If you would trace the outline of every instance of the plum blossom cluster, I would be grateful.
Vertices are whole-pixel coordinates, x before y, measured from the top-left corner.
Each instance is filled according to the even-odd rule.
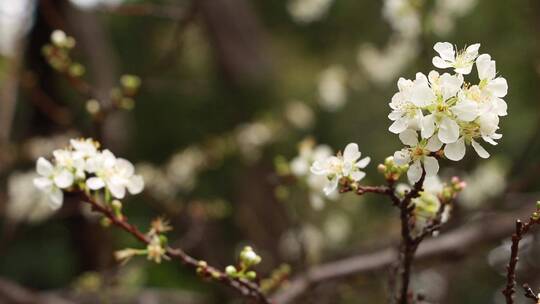
[[[50,206],[54,209],[61,207],[63,200],[63,191],[77,190],[86,191],[94,191],[103,190],[106,197],[113,197],[119,199],[123,199],[128,191],[131,194],[138,194],[143,190],[144,186],[143,178],[135,173],[134,167],[128,160],[116,157],[110,150],[99,150],[99,144],[91,139],[72,139],[68,148],[54,150],[52,162],[42,157],[37,160],[36,169],[39,176],[34,179],[34,185],[48,195]]]
[[[459,161],[464,157],[467,145],[471,145],[480,157],[489,158],[489,154],[480,144],[480,140],[495,146],[502,135],[497,132],[499,128],[499,117],[507,115],[507,104],[502,98],[506,96],[508,89],[507,80],[497,75],[495,61],[487,54],[478,55],[480,44],[474,44],[463,50],[457,50],[448,42],[438,42],[433,48],[440,55],[433,58],[434,66],[441,69],[452,69],[454,73],[431,71],[427,76],[418,72],[414,80],[399,78],[398,83],[398,91],[392,98],[390,105],[392,110],[388,118],[393,121],[389,129],[392,133],[399,134],[399,138],[407,147],[395,153],[394,158],[397,164],[411,164],[407,175],[412,183],[420,179],[423,166],[427,176],[434,176],[439,170],[437,159],[433,156],[441,154],[454,161]],[[469,75],[473,69],[475,64],[479,79],[476,85],[465,81],[464,76]]]
[[[326,177],[327,180],[323,190],[326,195],[329,195],[337,189],[340,182],[351,183],[358,182],[364,178],[366,173],[360,169],[364,169],[370,162],[369,156],[361,159],[361,153],[357,144],[353,143],[349,143],[344,149],[343,153],[339,152],[336,156],[332,156],[313,162],[313,163],[310,169],[313,174]]]

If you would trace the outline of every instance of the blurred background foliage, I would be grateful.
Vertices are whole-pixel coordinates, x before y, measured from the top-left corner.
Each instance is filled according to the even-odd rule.
[[[526,202],[506,199],[511,194],[536,192],[539,161],[540,7],[537,1],[469,0],[471,8],[454,20],[453,30],[437,31],[437,16],[432,23],[427,20],[439,1],[415,1],[421,21],[421,32],[398,53],[385,61],[362,52],[367,46],[380,52],[394,40],[402,38],[383,15],[384,1],[330,1],[322,15],[309,22],[292,14],[291,2],[232,0],[134,1],[25,1],[24,14],[14,16],[13,0],[0,0],[1,36],[10,36],[9,27],[15,17],[26,19],[27,28],[13,41],[0,36],[2,44],[14,44],[0,60],[2,142],[0,154],[1,202],[3,213],[0,247],[0,275],[34,290],[65,293],[95,303],[216,303],[235,302],[229,290],[204,282],[175,263],[152,264],[139,258],[122,267],[112,260],[112,251],[139,245],[127,234],[99,226],[99,221],[77,206],[77,202],[67,202],[60,211],[37,220],[9,215],[9,205],[17,201],[9,185],[15,173],[32,170],[37,151],[45,155],[74,135],[101,138],[103,146],[147,169],[147,193],[129,200],[125,210],[130,220],[145,230],[153,216],[166,215],[176,227],[169,239],[195,256],[221,267],[233,263],[241,246],[250,243],[264,258],[257,272],[264,277],[283,262],[291,265],[293,275],[312,265],[392,245],[399,234],[398,218],[390,205],[379,198],[346,195],[319,208],[312,208],[306,188],[275,173],[276,158],[288,161],[298,154],[298,144],[307,136],[338,150],[350,142],[358,142],[361,151],[373,159],[365,183],[378,184],[384,182],[375,167],[400,147],[399,139],[388,132],[389,101],[396,90],[397,77],[413,78],[416,71],[429,72],[435,41],[448,41],[462,47],[476,42],[497,61],[497,71],[508,80],[510,89],[507,98],[510,115],[500,121],[504,137],[498,146],[490,148],[491,160],[468,157],[461,163],[442,162],[444,176],[460,175],[471,188],[458,203],[448,230],[491,212],[509,212]],[[473,250],[462,260],[453,260],[443,257],[436,263],[417,263],[414,283],[437,303],[495,303],[502,285],[500,243],[489,243]],[[91,83],[103,103],[123,73],[140,76],[142,84],[133,110],[116,112],[105,121],[102,133],[93,130],[91,117],[86,110],[87,98],[77,93],[67,79],[49,67],[40,51],[53,29],[60,28],[78,41],[72,56],[88,69],[84,79]],[[386,271],[317,285],[297,303],[381,303],[386,300]],[[154,195],[149,184],[162,185],[159,172],[176,179],[168,188]],[[532,277],[540,264],[527,258],[525,276]],[[391,73],[387,61],[407,59],[402,68]],[[333,103],[325,102],[324,94],[347,95]],[[149,301],[147,291],[160,291],[158,302]],[[327,88],[322,74],[333,67]],[[529,254],[538,252],[532,239]]]

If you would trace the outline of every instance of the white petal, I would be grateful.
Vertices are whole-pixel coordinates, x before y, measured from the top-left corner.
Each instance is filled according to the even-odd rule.
[[[411,160],[410,153],[407,149],[403,149],[403,150],[396,151],[393,156],[394,160],[394,161],[397,165],[402,166],[408,164]]]
[[[362,171],[356,171],[351,174],[351,178],[355,181],[359,181],[365,177],[366,175],[366,173]]]
[[[447,158],[454,161],[458,161],[462,159],[464,157],[466,149],[465,146],[464,138],[462,136],[460,139],[453,143],[447,144],[444,149],[444,153]]]
[[[337,178],[332,179],[334,180],[328,181],[328,182],[326,186],[324,187],[323,191],[327,196],[329,195],[337,189],[338,183],[339,182]]]
[[[468,122],[473,121],[477,117],[479,113],[477,104],[472,101],[466,100],[458,103],[454,106],[451,109],[454,114],[461,120]]]
[[[448,42],[439,42],[435,44],[433,49],[437,52],[438,52],[441,58],[448,61],[452,61],[455,60],[455,52],[452,44]]]
[[[124,185],[118,183],[112,182],[108,182],[107,185],[107,187],[111,193],[114,197],[119,199],[123,199],[125,195],[125,189]]]
[[[125,159],[121,158],[117,158],[115,163],[116,169],[117,169],[127,176],[130,176],[134,174],[134,167],[132,163]]]
[[[369,158],[371,157],[366,157],[362,159],[356,163],[356,167],[360,168],[364,168],[369,164],[371,159]]]
[[[432,152],[435,152],[440,150],[443,144],[438,138],[437,136],[432,136],[428,141],[425,147],[428,150]]]
[[[451,66],[452,65],[445,61],[441,58],[437,56],[435,57],[433,57],[432,62],[433,65],[438,68],[443,69],[451,67]]]
[[[457,123],[453,120],[448,117],[444,117],[440,122],[438,136],[440,140],[444,143],[452,143],[459,139],[459,127]]]
[[[42,157],[40,157],[37,161],[36,166],[36,170],[39,175],[45,176],[49,176],[51,175],[53,171],[53,167],[51,163],[49,161]]]
[[[457,68],[455,68],[455,72],[463,75],[467,75],[471,73],[473,65],[472,61],[470,64],[468,64],[465,66]]]
[[[434,176],[438,173],[439,169],[439,165],[437,159],[433,157],[429,156],[425,156],[424,159],[424,167],[426,171],[426,176]]]
[[[416,85],[412,88],[411,92],[411,96],[410,98],[412,103],[417,106],[420,107],[424,107],[428,105],[433,102],[436,98],[436,96],[432,89],[426,84],[422,84],[420,85]]]
[[[127,186],[129,193],[133,194],[137,194],[141,192],[144,188],[144,181],[141,175],[133,175],[130,179],[127,185]]]
[[[54,182],[56,186],[62,189],[68,188],[69,187],[73,184],[74,178],[73,174],[67,170],[63,170],[54,176]]]
[[[481,45],[479,44],[481,43],[475,43],[477,44],[473,44],[467,47],[465,53],[466,51],[467,55],[476,57],[478,53],[478,51]]]
[[[479,77],[479,79],[484,80],[490,80],[494,78],[496,70],[495,69],[495,62],[491,60],[491,59],[490,55],[486,54],[481,54],[476,60],[476,64]]]
[[[490,154],[477,142],[473,139],[472,141],[472,145],[474,149],[480,157],[486,159],[484,158],[489,158]]]
[[[421,134],[422,138],[428,138],[432,136],[435,131],[435,116],[432,114],[426,116],[421,119]]]
[[[495,98],[494,103],[495,101],[496,114],[499,116],[506,116],[507,114],[507,104],[503,99],[499,98]]]
[[[506,79],[502,77],[499,77],[489,82],[487,86],[487,89],[491,92],[497,97],[501,98],[506,96],[508,91],[508,85]]]
[[[102,188],[105,186],[105,182],[101,178],[97,177],[90,177],[86,182],[87,187],[92,190],[97,190]]]
[[[49,192],[49,205],[51,208],[51,209],[55,210],[59,209],[62,205],[63,201],[63,192],[59,189],[55,187],[51,189],[51,192]]]
[[[399,138],[403,144],[413,147],[417,145],[418,143],[418,136],[417,132],[411,129],[406,129],[406,130],[402,132],[399,134]]]
[[[417,160],[410,166],[407,172],[407,175],[409,180],[411,184],[413,184],[419,181],[421,177],[422,173],[422,169],[420,161]]]
[[[359,151],[358,145],[355,143],[349,143],[345,148],[343,154],[343,159],[347,162],[353,162],[360,158],[361,154]]]
[[[389,131],[395,134],[398,134],[404,131],[408,126],[408,119],[404,117],[403,117],[393,122],[389,129]]]
[[[52,180],[50,178],[42,177],[36,177],[38,178],[34,178],[33,182],[36,188],[37,188],[42,191],[49,191],[53,184]]]
[[[498,143],[494,141],[491,137],[485,136],[482,137],[484,141],[492,145],[497,145]]]

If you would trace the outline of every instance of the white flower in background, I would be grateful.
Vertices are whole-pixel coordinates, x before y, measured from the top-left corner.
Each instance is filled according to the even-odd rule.
[[[70,0],[70,2],[76,6],[81,9],[85,9],[87,10],[94,9],[100,6],[113,7],[117,6],[123,3],[125,1],[123,0]]]
[[[285,111],[285,116],[288,121],[295,127],[299,129],[306,129],[310,128],[313,124],[315,119],[314,114],[312,110],[305,102],[299,101],[292,101],[287,103]]]
[[[297,177],[301,177],[305,176],[310,172],[310,168],[312,164],[316,161],[321,161],[326,159],[333,154],[332,150],[329,146],[325,145],[319,145],[315,146],[315,142],[309,138],[302,141],[299,145],[299,155],[292,160],[290,164],[291,173]]]
[[[131,194],[138,194],[144,189],[144,181],[140,175],[135,175],[134,167],[129,161],[122,158],[116,158],[109,150],[105,150],[100,154],[95,156],[87,161],[87,171],[94,174],[97,176],[89,178],[86,182],[89,189],[94,190],[98,190],[106,187],[115,198],[121,199],[125,197],[126,189]]]
[[[466,75],[470,73],[474,64],[475,60],[478,55],[478,51],[480,44],[475,44],[471,45],[464,50],[456,52],[451,44],[447,42],[439,42],[434,45],[434,50],[438,52],[440,56],[435,56],[433,59],[433,64],[435,67],[443,69],[448,68],[453,68],[456,73],[462,74]]]
[[[414,2],[417,1],[405,0],[385,0],[383,6],[383,16],[390,24],[393,30],[407,37],[414,37],[418,36],[421,30],[421,24],[419,8]]]
[[[180,190],[186,192],[191,190],[195,187],[197,180],[197,176],[200,171],[206,167],[207,163],[204,151],[202,151],[199,147],[193,146],[185,149],[178,153],[174,154],[167,164],[165,169],[165,173],[168,180]]]
[[[75,178],[68,168],[58,166],[54,166],[49,161],[42,157],[38,159],[36,166],[36,170],[39,176],[34,179],[34,185],[40,190],[46,193],[50,200],[50,208],[57,209],[61,207],[63,202],[63,193],[61,189],[66,189],[72,186]]]
[[[21,45],[22,39],[30,29],[32,25],[32,19],[35,8],[35,1],[25,0],[19,0],[15,1],[9,0],[0,0],[0,55],[12,57],[16,55]]]
[[[461,194],[459,202],[468,208],[477,208],[487,201],[500,195],[506,189],[506,178],[507,168],[500,162],[495,159],[479,165],[470,175],[465,177],[464,181],[468,184]]]
[[[434,32],[439,35],[446,35],[453,31],[455,27],[456,19],[464,16],[472,10],[476,4],[478,0],[439,0],[435,2],[435,7],[427,17]]]
[[[35,161],[43,155],[47,155],[52,151],[63,148],[69,143],[70,139],[78,136],[77,132],[68,131],[68,132],[51,136],[45,137],[33,137],[24,142],[23,147],[23,151],[27,157],[34,161]]]
[[[137,163],[136,166],[136,170],[142,177],[145,182],[145,188],[155,197],[160,200],[167,201],[172,200],[177,193],[177,188],[175,184],[170,180],[165,172],[161,169],[149,163]]]
[[[328,181],[327,177],[323,175],[310,174],[310,168],[315,161],[322,161],[332,156],[333,152],[329,146],[325,145],[315,145],[315,141],[309,138],[302,141],[299,145],[299,155],[290,161],[289,166],[291,173],[298,178],[304,179],[309,191],[309,201],[314,209],[319,210],[324,207],[326,199],[335,200],[338,198],[338,194],[334,192],[325,197],[322,190],[326,185]]]
[[[32,170],[31,172],[14,172],[9,176],[7,184],[8,200],[5,211],[6,217],[14,221],[35,223],[40,222],[48,218],[54,214],[55,209],[50,207],[49,199],[47,195],[33,186],[33,181],[38,175]]]
[[[360,181],[365,176],[365,172],[359,170],[366,167],[370,161],[369,157],[364,158],[359,160],[361,153],[358,148],[358,144],[350,143],[345,148],[343,154],[338,154],[338,156],[331,156],[323,160],[315,161],[311,167],[311,172],[316,175],[326,176],[328,180],[326,185],[323,190],[326,195],[329,195],[337,189],[339,181],[343,178],[347,178],[351,181],[356,182]]]
[[[319,20],[324,17],[327,13],[330,7],[334,0],[290,0],[287,4],[287,9],[289,13],[296,22],[301,23],[310,23]]]
[[[274,131],[270,123],[262,122],[254,122],[252,123],[247,123],[239,126],[236,131],[236,140],[241,153],[248,161],[254,161],[258,159],[261,155],[261,148],[271,142],[274,138]]]
[[[411,129],[407,129],[398,135],[403,144],[410,146],[394,153],[394,160],[396,164],[400,166],[409,164],[410,166],[407,172],[408,179],[413,184],[419,181],[422,175],[423,167],[426,173],[426,177],[434,176],[438,173],[439,167],[437,159],[430,154],[439,150],[443,144],[436,136],[431,137],[429,140],[423,139],[419,141],[417,132]]]
[[[321,72],[318,84],[319,102],[323,109],[330,111],[335,111],[343,107],[347,99],[347,72],[342,66],[336,65],[332,65]]]
[[[360,46],[357,55],[357,61],[359,66],[365,71],[366,77],[368,77],[374,82],[379,85],[385,85],[394,80],[396,77],[411,61],[417,55],[418,51],[417,42],[397,37],[397,39],[391,39],[389,43],[383,49],[379,50],[372,43],[365,43]]]

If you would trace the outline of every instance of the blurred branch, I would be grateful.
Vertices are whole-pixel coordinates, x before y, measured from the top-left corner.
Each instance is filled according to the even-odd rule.
[[[186,13],[185,7],[177,5],[170,5],[146,3],[135,3],[133,4],[123,4],[115,6],[107,5],[101,5],[95,8],[96,11],[121,15],[132,16],[144,16],[162,18],[176,20],[181,20],[185,17]]]
[[[23,287],[14,282],[8,280],[0,277],[0,303],[21,304],[74,304],[77,302],[73,302],[52,294],[42,294],[34,292]]]
[[[530,206],[511,213],[501,213],[489,215],[482,219],[441,235],[435,239],[427,240],[419,246],[416,256],[417,259],[428,259],[440,257],[461,257],[472,250],[488,243],[506,238],[514,230],[516,218],[524,217],[530,215]],[[298,275],[291,280],[289,285],[285,285],[284,289],[276,293],[272,298],[273,302],[282,304],[291,303],[309,289],[312,285],[331,280],[374,271],[391,265],[395,260],[397,256],[396,250],[390,247],[372,253],[359,255],[315,266]],[[534,204],[537,196],[532,195],[527,201]]]

